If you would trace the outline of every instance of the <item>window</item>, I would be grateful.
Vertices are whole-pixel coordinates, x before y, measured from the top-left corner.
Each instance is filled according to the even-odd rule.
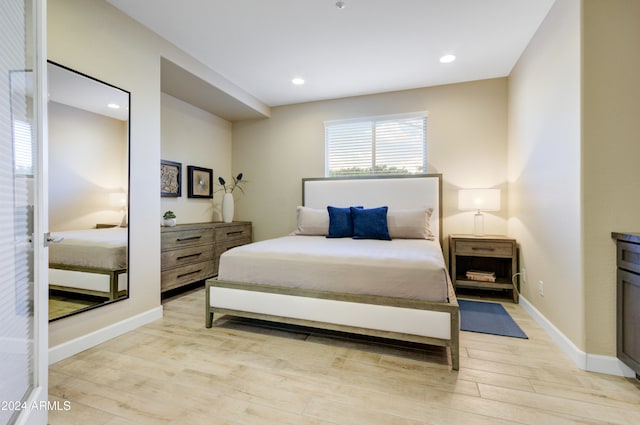
[[[14,151],[15,159],[15,170],[18,175],[29,176],[33,175],[33,155],[32,148],[33,144],[32,139],[32,131],[30,123],[15,119],[13,123]]]
[[[427,116],[426,112],[418,113],[325,122],[326,176],[364,175],[379,174],[413,174],[426,172],[426,128]]]

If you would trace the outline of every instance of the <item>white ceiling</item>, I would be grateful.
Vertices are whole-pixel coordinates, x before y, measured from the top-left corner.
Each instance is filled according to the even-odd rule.
[[[111,4],[171,42],[267,105],[272,106],[500,77],[508,75],[555,0],[344,0],[344,9],[337,8],[335,0],[172,0],[108,0]],[[438,59],[445,54],[455,54],[458,60],[449,64],[441,64]],[[293,77],[303,77],[307,83],[297,87],[290,82]]]
[[[123,121],[128,121],[129,115],[129,93],[113,86],[49,61],[47,74],[48,78],[48,100],[109,117]],[[109,108],[109,104],[118,105],[117,109]]]

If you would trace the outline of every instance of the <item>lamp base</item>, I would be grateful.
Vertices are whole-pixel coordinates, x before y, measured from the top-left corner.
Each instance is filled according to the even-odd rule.
[[[474,233],[473,231],[474,236],[483,236],[485,235],[484,230],[484,214],[480,212],[477,212],[474,216]]]

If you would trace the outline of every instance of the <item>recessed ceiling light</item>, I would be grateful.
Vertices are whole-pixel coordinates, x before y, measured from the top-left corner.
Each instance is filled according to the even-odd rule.
[[[112,103],[107,104],[108,108],[115,109],[119,109],[120,107],[120,105]]]
[[[455,56],[451,54],[448,54],[441,57],[440,60],[441,63],[450,63],[454,61],[455,61],[456,57]]]
[[[301,78],[297,77],[299,78],[294,78],[292,79],[292,83],[295,85],[303,85],[305,82],[305,80]]]

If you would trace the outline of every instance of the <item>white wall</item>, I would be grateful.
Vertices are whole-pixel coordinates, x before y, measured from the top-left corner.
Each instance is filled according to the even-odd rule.
[[[295,207],[301,203],[301,178],[324,176],[324,121],[358,117],[419,111],[428,111],[427,135],[428,151],[428,173],[443,173],[444,233],[471,233],[473,229],[473,213],[458,211],[457,206],[457,192],[459,188],[482,187],[503,188],[503,207],[500,212],[487,214],[485,225],[487,232],[501,234],[506,232],[507,91],[506,78],[466,83],[308,103],[272,108],[270,119],[233,123],[233,173],[243,172],[248,182],[245,188],[246,194],[238,197],[236,204],[238,219],[251,220],[254,224],[254,239],[261,240],[286,234],[295,229]]]
[[[582,249],[581,176],[581,39],[580,0],[557,0],[528,47],[516,65],[509,79],[509,136],[508,140],[509,212],[509,234],[517,239],[520,245],[520,268],[526,268],[527,282],[520,287],[524,297],[528,300],[580,349],[585,350],[583,262]],[[544,282],[544,297],[538,294],[538,281]]]
[[[161,114],[161,153],[162,159],[182,163],[182,196],[177,198],[164,197],[161,201],[161,214],[169,209],[177,214],[177,223],[196,223],[221,220],[220,207],[222,192],[214,193],[214,199],[188,198],[188,169],[189,165],[206,168],[213,169],[214,191],[219,190],[220,186],[216,184],[218,177],[222,176],[225,180],[230,180],[232,127],[231,123],[210,113],[163,93],[161,99],[162,103]]]
[[[128,184],[127,173],[127,163],[122,158],[128,158],[127,123],[119,120],[54,102],[48,103],[49,126],[49,231],[75,230],[95,228],[97,223],[107,223],[120,224],[123,216],[121,209],[111,203],[110,194],[126,192]]]

